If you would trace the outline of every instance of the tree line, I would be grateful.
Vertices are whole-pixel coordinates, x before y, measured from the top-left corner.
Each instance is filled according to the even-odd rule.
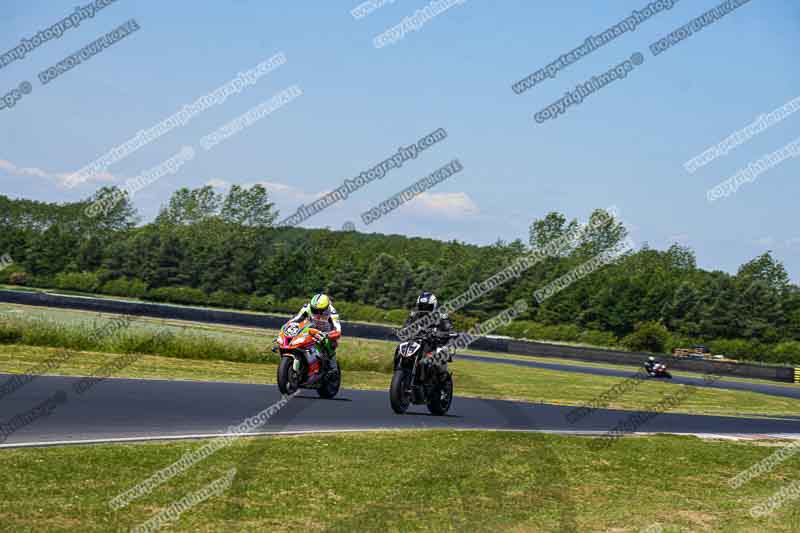
[[[105,187],[83,201],[57,204],[0,196],[0,253],[8,253],[16,263],[0,272],[0,282],[105,293],[184,303],[197,303],[289,313],[313,292],[326,291],[334,298],[344,318],[399,323],[420,290],[434,291],[442,301],[453,298],[500,271],[522,255],[547,248],[549,255],[509,282],[481,296],[456,313],[457,325],[465,328],[503,310],[521,297],[530,303],[528,314],[498,333],[537,338],[661,351],[702,342],[728,355],[764,361],[800,363],[800,287],[790,283],[785,267],[768,252],[742,265],[735,274],[699,269],[692,249],[674,244],[664,251],[646,247],[630,252],[538,304],[533,293],[603,252],[619,246],[628,235],[623,224],[599,209],[592,213],[585,227],[557,212],[532,221],[527,241],[498,241],[488,246],[401,236],[275,226],[278,214],[265,189],[259,185],[249,188],[234,186],[222,195],[210,187],[177,190],[152,222],[142,223],[129,198],[114,187]],[[99,202],[109,209],[87,209]],[[563,243],[554,254],[552,242]]]

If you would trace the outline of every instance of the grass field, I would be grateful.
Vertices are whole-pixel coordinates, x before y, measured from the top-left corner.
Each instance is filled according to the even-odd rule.
[[[236,475],[230,488],[184,513],[169,530],[202,532],[219,531],[597,531],[636,532],[656,524],[664,531],[797,531],[800,526],[800,507],[789,501],[769,518],[753,519],[748,510],[800,476],[800,462],[789,461],[734,491],[726,481],[776,450],[763,444],[703,441],[687,437],[654,437],[626,439],[605,451],[591,451],[586,438],[517,433],[428,431],[243,439],[222,450],[119,511],[111,511],[107,501],[202,446],[202,442],[83,446],[2,451],[4,483],[0,484],[0,531],[123,531],[141,523],[236,468]]]

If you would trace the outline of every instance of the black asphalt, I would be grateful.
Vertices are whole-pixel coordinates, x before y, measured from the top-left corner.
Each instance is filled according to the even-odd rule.
[[[735,381],[726,377],[722,377],[710,384],[702,378],[682,377],[676,376],[671,380],[660,378],[654,378],[661,382],[679,385],[690,385],[720,389],[755,392],[769,395],[796,399],[800,399],[800,384],[793,386],[780,386],[772,385],[767,382],[761,383]],[[636,375],[635,371],[602,367],[586,366],[555,363],[548,363],[530,360],[525,360],[489,357],[470,354],[458,354],[457,358],[488,363],[505,364],[551,370],[571,372],[611,377],[628,378]],[[798,406],[798,414],[800,414],[800,406]]]
[[[230,383],[113,379],[101,382],[80,395],[72,389],[80,378],[62,377],[40,377],[0,400],[0,441],[6,437],[3,447],[94,440],[169,438],[215,435],[276,403],[281,398],[275,386]],[[622,411],[599,410],[572,425],[565,417],[573,408],[552,405],[462,398],[455,398],[449,417],[431,417],[423,406],[415,406],[408,415],[396,415],[390,410],[387,392],[343,390],[335,400],[322,400],[312,391],[302,391],[261,428],[261,432],[289,432],[382,429],[415,429],[426,428],[536,430],[578,432],[603,432],[628,419],[633,413]],[[758,419],[670,414],[660,414],[635,429],[641,432],[696,433],[726,435],[800,435],[797,419]],[[52,403],[49,415],[27,420],[27,424],[6,436],[7,424],[16,424],[36,407],[46,405],[50,397],[62,403]],[[0,374],[0,384],[12,376]]]

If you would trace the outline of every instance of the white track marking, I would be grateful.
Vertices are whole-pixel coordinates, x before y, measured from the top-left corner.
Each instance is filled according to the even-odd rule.
[[[608,431],[596,430],[573,431],[561,430],[541,430],[473,428],[354,428],[344,429],[295,430],[268,432],[258,432],[242,434],[241,438],[271,436],[298,436],[320,434],[357,433],[443,430],[505,432],[518,433],[540,433],[582,436],[603,436]],[[132,437],[114,437],[98,439],[43,441],[22,442],[0,445],[0,449],[58,446],[69,445],[86,445],[124,443],[140,443],[166,441],[179,441],[217,438],[226,435],[226,433],[211,433],[209,434],[172,435]],[[624,436],[644,436],[667,435],[692,436],[708,439],[749,440],[771,439],[790,440],[800,440],[800,434],[756,434],[758,435],[672,432],[634,432]]]

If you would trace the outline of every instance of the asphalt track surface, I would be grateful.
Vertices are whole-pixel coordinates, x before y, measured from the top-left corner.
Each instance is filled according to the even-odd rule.
[[[651,378],[664,383],[670,383],[678,385],[689,385],[719,389],[753,392],[775,396],[796,399],[800,399],[800,385],[778,386],[766,383],[735,381],[722,377],[710,384],[706,382],[703,378],[683,377],[674,376],[673,379]],[[458,354],[456,358],[486,363],[504,364],[534,368],[587,374],[610,377],[629,378],[635,376],[637,372],[601,367],[575,365],[493,357],[489,357],[467,354]],[[800,404],[797,412],[800,414]]]
[[[80,378],[42,376],[0,399],[0,421],[5,424],[55,396],[61,399],[47,416],[40,416],[10,434],[0,433],[1,449],[13,447],[195,438],[206,438],[223,434],[229,426],[237,424],[278,402],[281,397],[275,386],[231,383],[155,380],[107,379],[78,396],[72,387]],[[265,434],[431,428],[515,430],[602,434],[634,414],[626,411],[599,410],[572,425],[565,417],[572,407],[455,397],[449,416],[431,417],[424,406],[413,406],[408,415],[396,415],[390,409],[387,391],[342,390],[335,400],[320,400],[314,391],[303,391],[292,399],[255,434]],[[653,417],[636,430],[643,433],[669,433],[743,437],[766,436],[799,438],[800,432],[797,420],[779,418],[757,419],[663,413]],[[0,384],[12,376],[0,374]]]

